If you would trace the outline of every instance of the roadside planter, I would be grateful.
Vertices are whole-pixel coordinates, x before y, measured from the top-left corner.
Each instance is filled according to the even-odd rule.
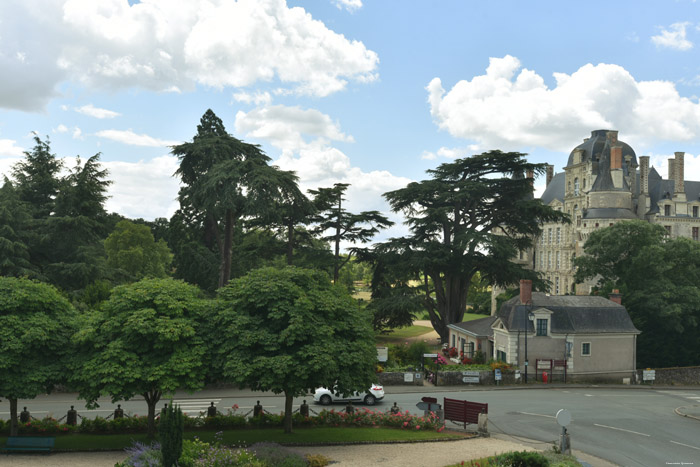
[[[438,371],[437,376],[438,386],[478,385],[496,385],[494,370],[462,370],[460,371]],[[515,377],[515,371],[511,369],[510,370],[502,369],[499,384],[514,384],[518,382]]]

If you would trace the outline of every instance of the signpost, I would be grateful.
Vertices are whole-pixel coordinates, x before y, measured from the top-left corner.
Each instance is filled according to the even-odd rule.
[[[501,371],[500,369],[495,369],[494,371],[494,375],[496,383],[497,385],[502,380],[502,376]]]
[[[557,412],[556,417],[557,423],[562,427],[562,431],[560,437],[560,452],[564,454],[571,454],[570,440],[567,431],[566,427],[571,423],[572,419],[571,414],[567,409],[561,409]]]
[[[655,370],[647,369],[643,371],[643,381],[655,381]]]

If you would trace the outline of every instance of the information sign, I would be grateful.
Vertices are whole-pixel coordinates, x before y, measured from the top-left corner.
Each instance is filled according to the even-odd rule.
[[[480,376],[480,372],[478,371],[470,370],[468,371],[463,371],[462,374],[464,376]]]
[[[409,383],[414,381],[414,377],[413,373],[404,373],[404,382],[409,382]]]
[[[461,380],[465,383],[480,383],[480,379],[479,376],[464,376]]]
[[[495,377],[495,381],[501,381],[502,377],[501,370],[499,369],[495,369],[494,371]]]
[[[643,370],[643,380],[646,381],[651,381],[655,380],[655,370]]]

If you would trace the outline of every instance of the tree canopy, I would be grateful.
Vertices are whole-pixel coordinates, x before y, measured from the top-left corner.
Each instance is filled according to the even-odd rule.
[[[52,286],[22,278],[0,277],[0,376],[0,396],[7,398],[10,403],[11,425],[10,436],[17,436],[17,399],[32,399],[38,395],[50,392],[56,384],[65,382],[66,369],[64,359],[70,350],[70,339],[75,327],[75,311],[69,302]]]
[[[130,281],[140,280],[146,277],[162,278],[167,276],[172,259],[172,255],[166,243],[163,239],[156,242],[148,226],[134,223],[128,220],[118,222],[115,229],[107,238],[104,243],[109,266],[124,272]]]
[[[285,395],[285,432],[291,432],[292,398],[312,392],[318,387],[336,387],[339,392],[365,391],[373,383],[376,358],[376,351],[369,317],[348,294],[344,288],[332,285],[327,274],[317,271],[288,267],[283,269],[261,268],[231,282],[224,288],[219,290],[217,311],[211,322],[212,347],[215,360],[214,367],[221,369],[224,379],[254,390],[267,391]]]
[[[584,246],[585,255],[576,258],[576,281],[597,278],[598,293],[606,294],[617,288],[622,295],[622,304],[626,307],[635,326],[641,331],[637,344],[638,366],[649,367],[697,365],[700,352],[700,272],[700,244],[686,238],[669,239],[663,226],[639,220],[621,222],[592,232]],[[684,345],[669,345],[669,342],[682,342]]]
[[[101,307],[101,311],[88,313],[83,317],[85,322],[74,338],[77,348],[70,365],[76,379],[72,382],[79,390],[80,397],[85,399],[89,405],[95,405],[100,395],[109,394],[113,402],[129,399],[138,394],[142,394],[148,404],[149,436],[155,435],[155,406],[163,394],[171,394],[178,389],[198,390],[203,387],[209,363],[204,335],[200,331],[202,304],[199,288],[171,279],[145,279],[138,282],[114,288],[110,297]]]
[[[500,285],[512,284],[523,278],[538,279],[535,273],[511,261],[520,251],[528,249],[539,232],[542,222],[567,221],[566,215],[552,209],[533,198],[532,178],[522,176],[527,173],[542,173],[545,165],[528,163],[522,153],[491,151],[443,164],[428,172],[430,179],[411,183],[404,188],[383,194],[394,212],[402,212],[406,217],[410,233],[407,237],[396,238],[377,246],[374,251],[380,255],[389,255],[395,266],[411,273],[422,280],[423,302],[429,313],[433,326],[444,342],[448,339],[448,324],[461,322],[466,309],[468,291],[473,277],[478,272],[490,283]]]

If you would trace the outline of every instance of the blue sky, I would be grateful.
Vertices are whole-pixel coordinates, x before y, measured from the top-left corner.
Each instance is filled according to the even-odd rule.
[[[192,139],[201,114],[211,107],[234,136],[259,145],[282,168],[297,171],[304,189],[350,182],[350,210],[387,209],[381,194],[425,177],[425,170],[459,157],[494,149],[525,151],[534,162],[549,162],[560,172],[570,151],[595,129],[613,129],[641,155],[648,155],[661,174],[666,172],[665,160],[676,151],[686,151],[686,179],[700,180],[700,19],[695,1],[535,2],[510,1],[270,0],[245,1],[205,0],[3,0],[0,6],[0,173],[5,173],[33,146],[32,132],[49,137],[53,151],[73,166],[76,154],[84,158],[99,152],[114,181],[107,208],[130,217],[170,217],[176,208],[177,180],[171,177],[178,165],[167,146]]]

